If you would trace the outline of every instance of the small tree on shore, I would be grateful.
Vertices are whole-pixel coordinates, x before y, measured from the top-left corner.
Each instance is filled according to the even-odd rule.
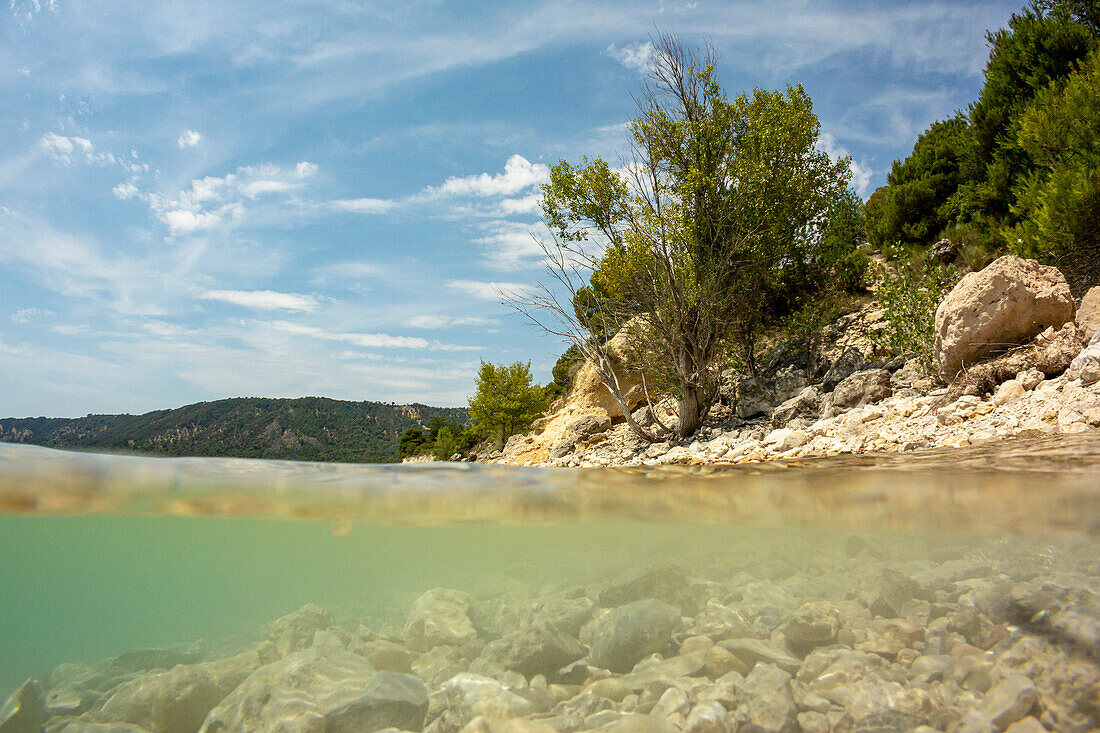
[[[686,437],[696,433],[716,400],[720,353],[724,345],[734,338],[750,372],[755,372],[754,347],[765,321],[774,313],[798,301],[798,291],[816,287],[837,259],[822,234],[838,199],[847,194],[850,160],[832,161],[819,147],[819,124],[808,96],[800,86],[727,99],[715,78],[713,51],[687,51],[671,34],[657,37],[653,67],[631,130],[632,156],[615,169],[599,158],[575,166],[563,161],[552,167],[550,182],[543,186],[542,212],[555,239],[542,244],[555,285],[544,285],[537,294],[512,299],[516,306],[542,328],[571,342],[596,367],[604,385],[619,402],[631,430],[650,442],[663,436]],[[624,327],[632,368],[642,373],[642,386],[673,394],[678,402],[676,424],[648,430],[634,422],[621,385],[621,361],[607,351],[608,324]],[[568,302],[556,295],[564,287]]]
[[[548,402],[547,391],[533,382],[529,363],[517,362],[511,365],[497,365],[482,361],[477,377],[476,392],[469,402],[469,413],[476,427],[488,435],[499,434],[501,447],[513,435],[527,430],[534,419],[546,409]]]

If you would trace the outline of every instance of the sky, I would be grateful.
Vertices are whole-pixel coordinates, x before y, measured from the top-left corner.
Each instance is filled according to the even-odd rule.
[[[821,120],[821,148],[832,155],[852,155],[853,185],[864,197],[884,182],[891,162],[909,152],[918,132],[976,98],[987,53],[985,30],[1002,27],[1021,1],[925,2],[846,0],[575,2],[564,0],[426,2],[135,0],[0,0],[0,326],[0,416],[56,416],[145,411],[234,396],[322,397],[463,406],[472,392],[479,361],[530,361],[536,379],[544,383],[563,347],[499,300],[498,289],[531,287],[545,277],[539,254],[538,188],[554,162],[598,155],[618,161],[647,67],[655,31],[672,31],[688,46],[710,42],[719,54],[718,78],[728,94],[803,83]]]

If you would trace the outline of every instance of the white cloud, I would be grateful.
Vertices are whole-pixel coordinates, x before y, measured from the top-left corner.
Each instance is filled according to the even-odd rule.
[[[526,294],[532,292],[531,286],[512,282],[482,281],[459,279],[447,280],[446,286],[480,299],[499,301],[503,298]]]
[[[486,326],[499,324],[499,320],[494,318],[471,316],[453,316],[438,314],[425,314],[408,318],[403,322],[407,327],[427,329],[438,329],[467,326]]]
[[[481,197],[514,195],[531,187],[546,182],[549,178],[549,167],[543,164],[530,162],[520,154],[514,154],[507,159],[503,173],[494,174],[484,173],[469,176],[448,178],[443,184],[426,190],[429,195],[446,196],[476,196]]]
[[[114,194],[121,199],[137,198],[146,202],[152,213],[166,225],[173,236],[211,229],[243,220],[246,210],[245,203],[255,201],[272,194],[288,194],[304,186],[308,179],[315,175],[318,169],[316,164],[303,161],[288,170],[272,164],[239,167],[236,172],[220,177],[209,176],[191,180],[189,188],[172,195],[140,191],[133,179],[113,187]]]
[[[214,300],[230,303],[244,307],[265,310],[281,310],[309,312],[315,310],[319,304],[318,299],[314,296],[289,293],[282,293],[270,290],[248,291],[218,290],[208,290],[199,297],[205,300]]]
[[[535,225],[501,220],[487,223],[485,227],[486,234],[471,241],[486,250],[485,256],[488,264],[495,269],[505,271],[522,269],[537,263],[545,256],[536,236],[547,234],[543,224]]]
[[[19,324],[24,324],[37,318],[46,316],[53,315],[53,311],[39,309],[35,307],[30,307],[17,310],[11,317],[12,322]]]
[[[655,49],[651,41],[628,44],[620,48],[612,44],[606,49],[606,53],[628,69],[645,74],[652,68]]]
[[[74,154],[89,156],[94,152],[94,145],[86,138],[61,136],[51,132],[44,135],[39,142],[39,146],[56,160],[65,163],[70,163]]]
[[[179,148],[193,147],[199,144],[204,138],[202,134],[194,130],[188,129],[181,133],[177,139],[177,144]]]
[[[330,202],[331,207],[338,210],[364,214],[383,214],[389,212],[397,205],[396,201],[389,199],[367,198],[359,198],[355,199],[343,199]]]
[[[867,196],[869,184],[875,172],[869,166],[860,163],[853,158],[850,165],[852,174],[851,185],[860,196]],[[827,131],[820,134],[817,147],[835,161],[849,155],[849,151],[839,144],[835,136]]]
[[[290,334],[309,336],[324,340],[344,342],[367,348],[394,348],[427,349],[432,345],[425,339],[417,337],[394,336],[382,333],[331,332],[317,327],[283,321],[278,321],[271,324],[277,329]]]

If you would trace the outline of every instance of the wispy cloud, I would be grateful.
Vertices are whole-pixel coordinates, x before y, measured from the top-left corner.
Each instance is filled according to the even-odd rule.
[[[485,281],[461,279],[451,279],[446,282],[447,287],[480,299],[497,301],[515,296],[521,296],[533,291],[532,286],[520,283],[497,281]]]
[[[177,144],[179,148],[193,147],[199,144],[204,138],[202,134],[194,130],[188,129],[181,133],[177,139]]]
[[[479,316],[457,316],[438,314],[424,314],[405,319],[404,324],[411,328],[434,329],[443,329],[457,327],[472,326],[476,327],[496,325],[500,323],[499,319]]]
[[[53,310],[44,310],[34,307],[18,309],[11,317],[12,322],[19,324],[24,324],[41,317],[53,315]]]
[[[281,310],[305,312],[310,312],[318,308],[319,302],[315,296],[290,293],[284,293],[268,290],[247,291],[225,290],[209,290],[201,294],[200,298],[204,300],[212,300],[224,302],[248,308],[263,310]]]

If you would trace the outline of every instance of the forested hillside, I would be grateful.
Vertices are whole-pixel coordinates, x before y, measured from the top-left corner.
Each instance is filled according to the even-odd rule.
[[[419,404],[399,405],[310,397],[295,399],[239,398],[198,403],[174,409],[156,411],[140,415],[90,415],[80,418],[0,418],[0,441],[36,444],[51,447],[129,451],[176,456],[225,456],[319,461],[378,462],[397,461],[400,436],[410,428],[425,427],[435,416],[464,425],[468,418],[465,408],[437,408]]]

